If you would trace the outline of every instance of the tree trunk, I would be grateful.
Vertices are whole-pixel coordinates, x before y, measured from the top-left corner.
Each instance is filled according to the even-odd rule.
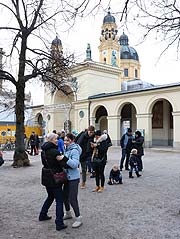
[[[27,47],[27,34],[23,33],[22,32],[21,52],[20,50],[19,61],[19,68],[18,79],[16,87],[16,105],[15,109],[16,121],[16,134],[15,151],[14,155],[13,160],[14,161],[12,165],[13,167],[17,167],[30,166],[30,162],[28,158],[28,156],[25,150],[24,137],[24,118],[25,102],[24,104],[25,98],[25,81],[24,77],[25,69],[26,53]]]
[[[25,150],[24,137],[24,109],[25,91],[25,85],[21,85],[23,84],[19,85],[18,86],[16,90],[16,108],[15,112],[16,116],[16,139],[15,146],[14,161],[12,165],[13,167],[17,167],[30,166],[30,162],[28,158],[28,156]]]

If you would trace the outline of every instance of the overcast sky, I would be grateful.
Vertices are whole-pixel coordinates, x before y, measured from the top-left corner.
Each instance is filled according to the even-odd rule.
[[[166,84],[174,82],[179,82],[180,68],[180,61],[177,61],[176,52],[176,48],[172,48],[169,50],[159,59],[161,53],[166,45],[166,42],[160,42],[154,37],[149,38],[144,42],[142,44],[140,40],[143,33],[141,29],[133,29],[133,26],[127,30],[127,29],[123,27],[118,29],[118,35],[120,36],[124,29],[125,34],[129,36],[129,45],[137,50],[139,57],[141,65],[141,79],[155,84]],[[90,43],[92,52],[92,56],[93,60],[98,61],[99,57],[98,47],[100,43],[99,39],[101,32],[101,28],[103,21],[103,14],[94,20],[92,18],[85,21],[79,24],[77,28],[79,30],[74,29],[69,35],[60,33],[59,35],[62,41],[64,48],[68,47],[77,52],[77,55],[80,55],[85,60],[85,52],[87,43]],[[120,25],[119,21],[116,17],[116,23]]]

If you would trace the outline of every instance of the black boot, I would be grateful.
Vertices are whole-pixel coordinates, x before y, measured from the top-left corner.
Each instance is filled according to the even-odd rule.
[[[67,228],[67,225],[66,225],[62,224],[64,225],[56,225],[56,230],[59,231],[60,231]]]
[[[39,221],[44,221],[49,220],[53,217],[47,216],[49,215],[44,215],[40,214],[39,217]]]
[[[132,176],[132,172],[129,172],[129,178],[134,178],[134,176]]]
[[[139,174],[139,172],[136,172],[137,177],[139,177],[143,175]]]

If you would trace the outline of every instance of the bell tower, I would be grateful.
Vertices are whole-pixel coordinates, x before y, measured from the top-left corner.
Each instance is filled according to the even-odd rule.
[[[52,41],[51,46],[51,54],[55,56],[56,57],[58,57],[63,54],[63,49],[61,40],[56,36],[56,38]]]
[[[114,66],[119,67],[120,63],[119,54],[120,50],[120,46],[118,42],[119,38],[117,35],[118,29],[117,31],[117,27],[114,16],[111,15],[110,10],[109,8],[108,10],[108,14],[104,17],[103,22],[103,24],[101,28],[102,29],[101,31],[100,44],[98,48],[99,50],[100,63],[108,64]]]

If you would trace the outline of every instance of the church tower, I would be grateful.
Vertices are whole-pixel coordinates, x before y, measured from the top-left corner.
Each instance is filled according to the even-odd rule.
[[[63,54],[63,49],[61,40],[56,36],[56,38],[52,41],[51,46],[51,53],[54,57],[58,57]]]
[[[99,50],[100,62],[106,64],[108,64],[114,66],[119,66],[120,62],[119,56],[120,52],[119,38],[117,35],[117,31],[118,33],[117,27],[114,16],[111,15],[110,10],[109,10],[107,15],[105,16],[103,20],[103,24],[101,28],[101,33]]]
[[[123,32],[119,39],[120,49],[120,67],[123,72],[122,78],[124,81],[135,80],[139,80],[140,78],[140,72],[141,66],[139,61],[139,57],[137,52],[133,47],[129,46],[129,40],[127,35]]]

